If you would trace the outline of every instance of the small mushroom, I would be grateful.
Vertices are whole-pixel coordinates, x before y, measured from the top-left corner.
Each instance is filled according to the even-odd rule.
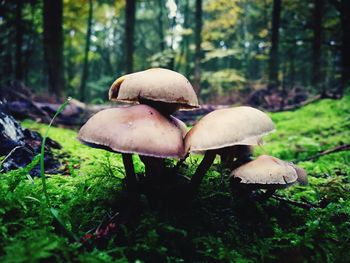
[[[118,101],[132,103],[138,103],[150,105],[164,114],[170,114],[179,109],[182,110],[188,110],[200,107],[199,106],[197,97],[192,86],[188,80],[181,74],[167,69],[159,68],[153,68],[147,70],[125,75],[117,79],[112,85],[109,91],[109,99],[113,101]]]
[[[137,105],[131,107],[106,109],[99,112],[90,118],[84,126],[79,131],[78,139],[83,143],[92,147],[99,148],[118,153],[122,153],[126,176],[126,184],[127,190],[131,196],[137,195],[136,178],[132,158],[133,153],[139,154],[142,158],[146,159],[146,172],[156,170],[158,158],[182,158],[185,154],[183,142],[184,132],[184,127],[182,122],[171,116],[167,118],[151,107],[146,105]]]
[[[197,169],[191,180],[191,187],[193,191],[197,190],[203,177],[214,161],[216,154],[228,147],[234,152],[240,153],[244,148],[243,152],[250,153],[249,145],[256,145],[262,143],[262,137],[268,133],[274,130],[274,125],[270,117],[261,111],[251,107],[242,106],[233,108],[217,110],[210,113],[202,118],[187,134],[185,138],[185,143],[186,151],[194,153],[201,153],[205,152],[204,158]],[[236,151],[239,146],[241,150]],[[240,158],[239,155],[234,157]]]
[[[274,191],[278,189],[285,188],[297,182],[302,182],[303,184],[307,182],[307,177],[305,171],[301,168],[293,164],[286,162],[274,157],[266,155],[262,155],[256,159],[245,164],[233,170],[230,176],[230,181],[234,184],[236,183],[247,186],[250,190],[263,189],[268,190],[267,194],[271,195]]]

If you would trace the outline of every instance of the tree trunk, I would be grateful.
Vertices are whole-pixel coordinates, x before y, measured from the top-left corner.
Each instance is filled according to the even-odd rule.
[[[189,39],[188,35],[183,35],[182,38],[181,44],[181,48],[178,61],[177,62],[174,67],[176,71],[180,71],[180,68],[182,64],[184,61],[185,59],[185,66],[184,73],[185,71],[185,76],[188,76],[189,72],[189,67],[187,62],[188,60],[188,51]],[[188,29],[189,25],[189,1],[187,0],[185,0],[184,7],[183,15],[184,17],[183,27],[184,29]]]
[[[135,16],[136,4],[135,0],[126,0],[125,15],[126,19],[125,20],[125,69],[126,73],[130,73],[133,72],[133,62],[134,42],[134,38]]]
[[[22,0],[17,0],[16,3],[16,48],[15,59],[16,57],[15,66],[16,64],[15,71],[15,78],[18,80],[23,80],[23,61],[22,56],[23,36],[23,27],[22,14],[23,4]]]
[[[274,0],[273,2],[272,23],[271,45],[270,53],[269,68],[269,88],[270,90],[275,89],[277,88],[279,84],[278,79],[279,59],[278,59],[279,37],[280,18],[281,8],[281,0]]]
[[[82,75],[80,89],[80,100],[84,102],[85,101],[87,96],[86,91],[86,84],[89,72],[89,54],[91,39],[92,27],[93,7],[93,1],[89,0],[89,8],[87,24],[86,43],[85,47],[84,60],[83,70]]]
[[[163,52],[165,48],[164,41],[164,36],[163,19],[163,4],[164,6],[163,0],[158,0],[158,6],[159,10],[158,19],[158,24],[159,42],[159,47],[161,52]]]
[[[44,0],[43,13],[43,38],[44,54],[48,75],[49,86],[48,91],[57,98],[61,97],[63,92],[64,84],[64,68],[63,47],[64,43],[63,34],[63,0]]]
[[[175,64],[175,54],[174,45],[175,37],[176,19],[176,13],[175,15],[171,17],[170,28],[171,36],[170,41],[171,39],[170,47],[172,50],[172,55],[167,65],[167,68],[171,70],[174,70]],[[178,6],[178,0],[175,0],[175,5]]]
[[[201,41],[202,21],[202,0],[196,0],[195,24],[195,55],[194,82],[194,89],[196,92],[199,97],[200,91],[201,69],[200,67],[201,61]]]
[[[342,44],[341,48],[342,58],[342,81],[341,86],[338,92],[341,97],[344,93],[345,89],[349,86],[350,86],[350,1],[348,0],[342,0],[340,6],[341,17],[342,33]]]
[[[323,36],[322,28],[322,24],[324,5],[324,0],[314,0],[313,21],[313,41],[312,45],[313,49],[312,58],[312,84],[317,90],[323,94],[325,93],[325,89],[321,88],[323,86],[322,75],[322,60],[321,47]]]

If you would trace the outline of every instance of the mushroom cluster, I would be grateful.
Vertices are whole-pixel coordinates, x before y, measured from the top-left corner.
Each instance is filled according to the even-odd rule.
[[[190,83],[183,75],[167,69],[155,68],[119,77],[112,85],[109,91],[109,100],[138,104],[131,106],[102,110],[91,117],[79,131],[78,138],[82,143],[91,147],[103,149],[122,154],[126,177],[125,181],[128,194],[131,199],[136,200],[138,193],[137,179],[134,169],[132,154],[138,154],[145,166],[145,173],[147,178],[154,182],[161,180],[165,172],[164,158],[182,159],[186,155],[184,140],[187,130],[185,123],[169,114],[179,110],[187,110],[199,107],[197,97]]]
[[[304,184],[308,183],[305,171],[301,168],[291,163],[285,162],[274,157],[263,155],[252,161],[252,152],[253,146],[262,144],[262,139],[264,135],[274,131],[274,125],[270,117],[260,110],[251,107],[243,106],[217,110],[210,113],[197,122],[194,126],[187,134],[185,138],[185,145],[186,151],[203,154],[205,155],[191,180],[190,184],[192,193],[197,191],[203,177],[214,161],[216,155],[220,155],[222,164],[227,168],[231,170],[230,180],[233,187],[239,187],[242,185],[249,185],[251,190],[260,189],[269,189],[268,193],[271,194],[277,189],[287,187],[298,181]]]
[[[193,88],[190,83],[182,74],[166,69],[155,68],[122,76],[113,83],[109,91],[109,100],[138,104],[133,106],[107,109],[99,112],[90,118],[84,126],[79,131],[78,139],[86,145],[122,154],[126,177],[125,181],[128,194],[132,200],[136,200],[139,193],[138,188],[138,182],[139,178],[135,175],[132,154],[138,154],[145,166],[145,177],[152,182],[158,182],[169,175],[165,166],[164,158],[172,158],[184,160],[191,152],[205,155],[188,185],[191,195],[198,190],[202,179],[214,161],[216,155],[220,155],[222,164],[231,170],[230,180],[240,184],[248,184],[254,188],[276,189],[288,186],[296,182],[307,183],[306,173],[299,167],[270,156],[262,156],[252,161],[252,146],[262,144],[262,137],[274,130],[274,125],[270,117],[261,111],[253,108],[244,106],[218,110],[213,111],[202,118],[187,133],[187,126],[180,120],[170,115],[178,110],[191,110],[199,107],[198,100]]]

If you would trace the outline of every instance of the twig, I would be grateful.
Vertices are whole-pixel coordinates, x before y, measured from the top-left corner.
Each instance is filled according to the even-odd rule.
[[[26,147],[22,145],[23,146],[17,146],[12,149],[4,158],[5,159],[1,160],[0,165],[0,167],[4,164],[7,159],[11,157],[11,156],[17,149],[22,148],[28,152],[29,153],[33,154],[33,152],[29,149]]]
[[[337,152],[341,151],[345,151],[350,150],[350,144],[343,144],[345,145],[340,145],[333,148],[322,151],[316,154],[305,158],[300,160],[295,160],[296,162],[305,161],[309,161],[314,160],[322,156]]]
[[[116,212],[112,217],[108,215],[105,215],[100,223],[95,229],[89,230],[89,231],[85,233],[85,235],[80,238],[81,243],[88,245],[89,243],[98,241],[102,238],[106,238],[116,231],[116,230],[118,226],[122,221],[120,212]]]
[[[316,205],[309,202],[305,203],[296,201],[294,200],[288,199],[278,195],[274,194],[271,197],[281,202],[289,204],[305,209],[320,208],[320,206],[318,204]]]
[[[106,217],[104,218],[96,229],[94,233],[95,237],[98,238],[110,234],[111,230],[113,230],[118,222],[118,219],[120,219],[120,213],[118,212],[111,217],[109,215],[106,221]]]
[[[43,115],[41,116],[43,120],[44,121],[48,123],[50,122],[51,118],[47,112],[43,110],[39,107],[29,98],[23,94],[19,92],[12,90],[11,91],[14,95],[27,102],[39,112],[39,113]]]
[[[313,97],[300,103],[291,105],[288,105],[282,108],[274,109],[268,109],[269,112],[275,112],[288,111],[297,109],[307,105],[315,102],[321,99],[321,95],[317,95]]]

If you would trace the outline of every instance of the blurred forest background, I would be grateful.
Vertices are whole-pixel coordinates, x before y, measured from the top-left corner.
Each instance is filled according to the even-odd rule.
[[[107,101],[107,90],[115,78],[124,74],[153,67],[163,67],[183,73],[192,83],[202,102],[206,103],[223,104],[241,102],[253,104],[264,104],[271,108],[296,103],[315,95],[341,97],[349,84],[350,74],[350,0],[265,0],[259,1],[243,0],[40,0],[0,0],[0,80],[2,86],[13,80],[20,80],[42,97],[53,101],[69,95],[82,101],[97,104]]]

